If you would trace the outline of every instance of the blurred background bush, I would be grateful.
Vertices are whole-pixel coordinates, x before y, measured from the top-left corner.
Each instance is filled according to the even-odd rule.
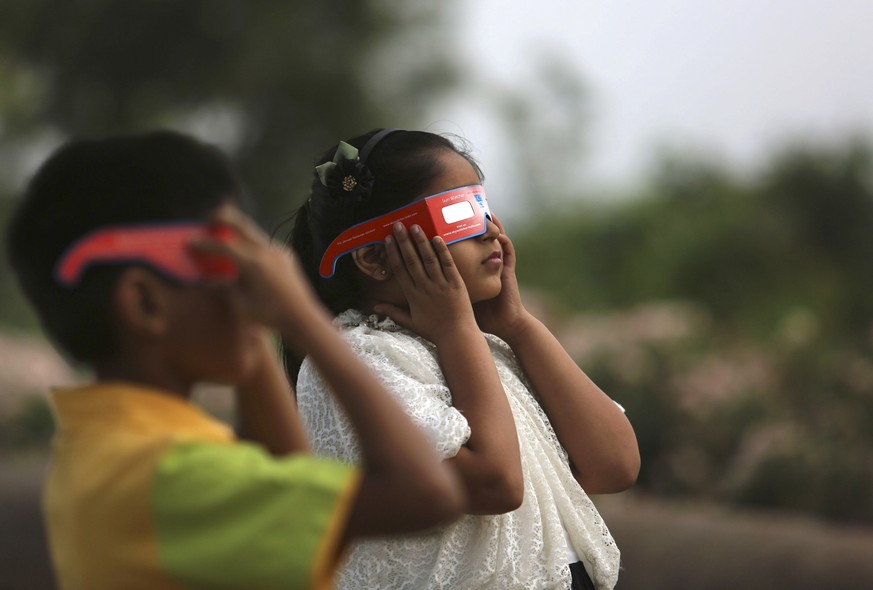
[[[686,162],[668,162],[638,200],[614,210],[555,216],[548,232],[532,231],[517,241],[525,260],[519,273],[524,284],[548,294],[565,312],[578,314],[576,323],[555,322],[569,345],[598,383],[624,404],[635,425],[644,459],[638,488],[660,494],[705,497],[734,503],[802,510],[836,519],[873,523],[873,302],[869,267],[873,257],[873,156],[870,145],[849,140],[842,147],[794,148],[779,154],[753,178],[739,180],[711,166]],[[594,328],[607,322],[600,346]]]

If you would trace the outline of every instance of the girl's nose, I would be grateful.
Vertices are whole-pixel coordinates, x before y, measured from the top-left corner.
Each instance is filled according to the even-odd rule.
[[[493,222],[490,218],[486,218],[486,231],[482,234],[482,238],[484,241],[493,240],[497,238],[500,234],[500,230],[496,223]]]

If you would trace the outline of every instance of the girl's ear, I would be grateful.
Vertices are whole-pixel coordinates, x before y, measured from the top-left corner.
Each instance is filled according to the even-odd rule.
[[[146,336],[160,336],[166,332],[169,322],[170,293],[168,291],[170,287],[154,273],[142,267],[129,267],[122,272],[116,283],[113,293],[113,305],[116,319],[121,329],[128,333]]]
[[[384,246],[380,244],[369,246],[365,246],[352,252],[352,256],[358,269],[367,276],[378,281],[386,281],[390,276],[390,271]]]

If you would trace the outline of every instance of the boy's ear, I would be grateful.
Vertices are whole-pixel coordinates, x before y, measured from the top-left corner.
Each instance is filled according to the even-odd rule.
[[[383,281],[388,279],[390,275],[390,271],[384,246],[380,244],[369,246],[365,246],[356,250],[351,253],[356,265],[361,272],[373,279],[379,281]]]
[[[169,286],[154,273],[142,267],[129,267],[122,272],[116,283],[113,295],[113,302],[116,318],[120,326],[132,333],[145,335],[158,336],[166,331],[169,320]]]

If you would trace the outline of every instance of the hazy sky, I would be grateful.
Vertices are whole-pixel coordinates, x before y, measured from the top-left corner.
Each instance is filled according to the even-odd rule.
[[[790,138],[841,138],[853,129],[873,133],[873,0],[461,0],[462,14],[455,39],[469,66],[480,77],[521,88],[530,72],[529,57],[547,50],[564,56],[577,69],[588,86],[592,101],[588,172],[591,179],[619,183],[631,182],[648,163],[654,147],[664,145],[710,153],[728,163],[746,167]],[[498,158],[487,118],[468,96],[442,113],[449,129],[466,135],[473,141],[487,170]]]

